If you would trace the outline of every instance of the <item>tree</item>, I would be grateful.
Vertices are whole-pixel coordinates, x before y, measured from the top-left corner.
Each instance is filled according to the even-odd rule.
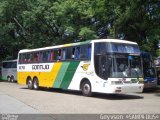
[[[160,6],[160,2],[157,0],[134,0],[126,2],[128,4],[124,4],[123,1],[119,1],[117,7],[119,8],[117,16],[118,15],[119,15],[114,22],[114,26],[116,33],[116,35],[123,38],[123,39],[127,39],[133,41],[135,41],[140,45],[142,50],[148,51],[154,53],[157,48],[157,44],[160,38],[159,34],[160,32],[160,22],[159,24],[160,19],[159,12],[160,14],[160,9],[158,9]]]
[[[157,48],[157,44],[160,38],[159,33],[160,35],[160,13],[160,2],[157,0],[127,0],[123,1],[117,0],[112,1],[110,0],[81,0],[79,1],[71,0],[13,0],[1,0],[0,9],[0,46],[1,58],[4,59],[10,58],[12,59],[17,58],[17,54],[20,49],[33,48],[48,46],[52,45],[68,43],[78,41],[82,41],[90,39],[103,38],[116,38],[125,39],[137,42],[140,46],[142,50],[155,51]]]

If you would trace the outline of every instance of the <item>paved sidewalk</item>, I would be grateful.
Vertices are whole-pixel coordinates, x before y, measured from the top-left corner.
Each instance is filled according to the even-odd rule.
[[[9,114],[7,113],[12,114],[22,114],[20,113],[26,114],[24,113],[31,114],[35,114],[39,113],[38,110],[35,109],[19,101],[12,97],[5,94],[1,92],[0,93],[0,114],[7,114],[5,113]]]

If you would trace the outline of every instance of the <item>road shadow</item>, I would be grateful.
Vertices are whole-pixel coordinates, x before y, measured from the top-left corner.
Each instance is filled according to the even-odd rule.
[[[133,95],[131,94],[104,94],[100,93],[96,93],[92,96],[95,98],[107,99],[112,100],[127,100],[132,99],[130,100],[135,99],[144,99],[144,97],[137,94]]]
[[[10,82],[6,80],[0,80],[0,82],[7,83],[17,83],[17,81],[16,81],[11,82],[10,80]]]
[[[0,80],[0,82],[7,82],[9,81]]]
[[[157,93],[154,95],[160,97],[160,93]]]
[[[93,94],[90,98],[106,99],[111,100],[119,100],[134,99],[144,99],[144,97],[138,94],[134,95],[128,94],[109,94],[97,93],[93,93]],[[74,95],[79,96],[83,96],[81,91],[66,90],[54,88],[41,88],[38,90],[37,91],[49,92],[53,93],[52,92],[63,94]],[[28,88],[24,87],[19,89],[26,89],[30,90]]]
[[[160,88],[147,88],[149,89],[145,89],[144,88],[143,93],[149,93],[147,94],[158,92],[160,89]]]
[[[141,92],[142,96],[144,94],[153,94],[158,97],[160,97],[160,87],[155,88],[145,89],[144,89],[142,93]]]

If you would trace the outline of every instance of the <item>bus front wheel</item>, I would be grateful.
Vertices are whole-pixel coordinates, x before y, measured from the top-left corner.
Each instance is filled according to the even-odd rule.
[[[31,79],[29,78],[28,77],[27,83],[28,89],[33,89],[33,84]]]
[[[37,78],[34,78],[33,81],[33,88],[36,90],[40,89],[39,88],[39,83]]]
[[[82,88],[82,93],[83,95],[88,97],[92,95],[91,89],[91,85],[90,82],[86,81],[85,80],[82,84],[81,90]]]

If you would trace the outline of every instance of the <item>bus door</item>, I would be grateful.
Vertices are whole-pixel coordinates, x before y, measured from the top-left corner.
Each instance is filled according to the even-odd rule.
[[[96,55],[95,58],[95,67],[96,73],[99,77],[103,79],[107,79],[110,73],[110,69],[109,71],[110,67],[109,69],[111,62],[106,55]]]

